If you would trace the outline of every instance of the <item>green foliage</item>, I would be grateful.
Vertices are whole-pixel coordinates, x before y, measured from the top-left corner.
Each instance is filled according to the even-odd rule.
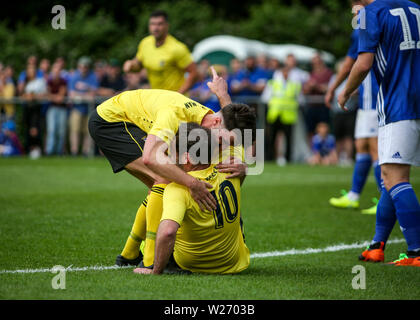
[[[52,59],[58,56],[66,57],[70,67],[74,67],[75,61],[82,55],[88,55],[96,59],[100,58],[107,59],[114,57],[123,60],[134,56],[139,40],[148,34],[147,26],[149,14],[158,8],[166,10],[170,17],[171,33],[192,48],[199,41],[212,35],[227,34],[256,39],[269,43],[292,43],[305,45],[332,52],[338,57],[345,54],[351,29],[351,10],[346,2],[331,0],[323,0],[320,5],[310,8],[304,5],[298,0],[293,0],[291,6],[283,1],[265,0],[249,7],[247,17],[233,21],[225,18],[228,14],[221,9],[216,9],[207,3],[202,3],[192,0],[180,0],[175,2],[166,0],[156,5],[146,3],[140,4],[128,12],[132,19],[117,22],[113,14],[86,4],[75,10],[66,10],[66,30],[54,30],[50,24],[52,15],[43,20],[38,17],[24,23],[18,23],[14,30],[8,29],[5,21],[0,23],[0,41],[2,48],[0,52],[0,61],[14,66],[18,70],[24,68],[26,57],[32,54]],[[128,21],[135,21],[134,25]]]

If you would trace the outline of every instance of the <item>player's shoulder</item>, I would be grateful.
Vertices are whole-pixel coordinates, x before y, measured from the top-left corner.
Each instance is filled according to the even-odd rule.
[[[140,40],[139,44],[139,48],[141,45],[142,47],[149,45],[149,46],[154,44],[154,40],[155,41],[153,36],[152,35],[148,35],[150,36],[147,36]]]
[[[174,50],[179,51],[188,51],[189,53],[189,50],[186,44],[179,40],[173,36],[169,34],[168,35],[166,41],[167,41],[169,46]]]
[[[182,196],[180,195],[188,196],[190,195],[189,190],[186,186],[179,184],[175,182],[172,182],[168,184],[165,189],[164,194],[168,196]]]

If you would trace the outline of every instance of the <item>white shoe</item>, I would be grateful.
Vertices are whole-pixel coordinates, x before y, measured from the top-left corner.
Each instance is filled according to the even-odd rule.
[[[281,158],[277,158],[276,162],[278,166],[282,166],[280,167],[286,166],[287,162],[285,158],[283,157],[279,157]]]
[[[39,148],[34,148],[34,149],[30,151],[29,155],[30,159],[31,159],[35,160],[40,158],[41,156],[41,149]]]

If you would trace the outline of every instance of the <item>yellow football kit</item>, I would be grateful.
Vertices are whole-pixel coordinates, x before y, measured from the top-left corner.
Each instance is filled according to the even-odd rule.
[[[191,54],[186,45],[176,39],[168,34],[163,45],[156,47],[156,40],[152,35],[145,38],[139,43],[136,58],[142,63],[143,67],[147,70],[149,82],[152,89],[163,89],[176,91],[180,89],[184,81],[185,68],[189,66],[193,61]]]
[[[180,226],[177,233],[173,256],[177,264],[183,269],[195,272],[228,274],[241,272],[249,266],[250,260],[249,248],[245,245],[241,226],[240,194],[240,178],[226,179],[227,174],[221,173],[212,165],[205,170],[189,172],[190,175],[213,185],[211,192],[217,199],[218,204],[217,209],[212,212],[203,212],[192,198],[188,189],[184,186],[174,183],[167,185],[163,198],[163,212],[161,220],[171,220],[177,222]]]
[[[138,89],[140,90],[125,91],[107,100],[97,107],[97,112],[101,118],[108,122],[128,122],[134,124],[146,133],[156,135],[168,144],[178,130],[179,122],[193,122],[201,124],[203,117],[209,113],[213,113],[213,111],[195,101],[190,99],[179,93],[173,91],[154,89]]]

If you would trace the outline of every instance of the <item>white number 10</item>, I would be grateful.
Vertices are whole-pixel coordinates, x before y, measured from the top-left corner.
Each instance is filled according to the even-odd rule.
[[[390,13],[394,16],[399,16],[402,24],[402,28],[403,32],[404,40],[405,41],[400,44],[400,50],[405,50],[420,49],[420,41],[418,41],[416,45],[416,43],[413,39],[410,27],[406,13],[403,8],[399,8],[391,10],[390,9]],[[410,12],[416,16],[417,20],[418,27],[419,33],[419,38],[420,36],[420,10],[416,8],[409,7]]]

